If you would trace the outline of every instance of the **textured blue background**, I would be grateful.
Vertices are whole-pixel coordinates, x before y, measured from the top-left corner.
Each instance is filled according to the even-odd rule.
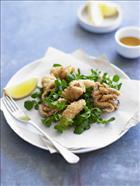
[[[117,54],[115,49],[114,32],[102,35],[90,33],[80,28],[76,19],[76,13],[78,6],[83,3],[79,1],[68,2],[64,1],[43,2],[39,1],[26,2],[18,1],[3,1],[2,4],[1,36],[2,47],[1,51],[2,87],[4,87],[11,76],[19,69],[33,60],[42,57],[48,46],[52,46],[67,52],[71,52],[80,47],[90,54],[97,56],[105,53],[114,64],[122,69],[133,79],[140,79],[140,63],[139,59],[131,60],[123,58]],[[41,150],[28,144],[19,138],[8,126],[2,114],[1,115],[1,164],[2,186],[136,186],[140,185],[140,125],[132,129],[121,139],[108,147],[101,150],[80,155],[81,161],[75,165],[69,165],[58,155],[51,155],[46,151]],[[133,2],[127,1],[129,2],[119,2],[122,7],[124,13],[122,26],[135,25],[139,25],[138,12],[138,1]]]

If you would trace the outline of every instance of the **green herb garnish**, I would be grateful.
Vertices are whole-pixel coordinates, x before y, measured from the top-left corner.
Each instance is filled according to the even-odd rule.
[[[48,97],[44,99],[43,102],[43,103],[47,104],[50,108],[54,108],[60,110],[64,110],[65,109],[67,105],[66,101],[60,102],[62,101],[58,101],[60,100],[54,101],[52,100]]]
[[[53,67],[59,67],[63,65],[60,64],[54,64]]]
[[[114,75],[112,80],[115,82],[118,82],[120,79],[121,78],[117,75]]]
[[[34,106],[34,102],[35,104],[34,100],[28,100],[24,102],[24,106],[29,112]]]
[[[119,83],[120,77],[118,75],[114,75],[113,78],[110,77],[108,73],[104,73],[102,77],[101,78],[101,83],[104,83],[108,85],[109,87],[114,88],[118,90],[120,90],[120,89],[122,85],[122,83]]]
[[[57,126],[56,124],[54,128],[57,130],[57,131],[61,133],[65,130],[72,125],[73,121],[73,120],[66,118],[62,117],[58,123],[57,122]]]
[[[48,117],[41,120],[44,125],[50,127],[52,123],[52,122],[56,122],[60,120],[61,116],[60,114],[55,114],[53,115]]]
[[[43,90],[41,89],[43,88],[37,87],[35,91],[32,93],[31,97],[35,99],[36,98],[40,98]]]

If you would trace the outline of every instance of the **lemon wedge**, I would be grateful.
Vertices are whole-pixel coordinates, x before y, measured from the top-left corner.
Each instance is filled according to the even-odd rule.
[[[86,6],[86,10],[88,15],[88,21],[96,26],[100,26],[106,17],[107,18],[108,18],[116,16],[118,13],[117,5],[116,7],[114,4],[101,2],[93,1],[90,2],[88,2]]]
[[[4,89],[4,92],[5,94],[10,96],[14,99],[21,99],[30,95],[34,90],[37,86],[37,82],[38,82],[37,78],[34,78],[30,79],[14,86],[10,87]]]
[[[101,11],[104,18],[112,17],[117,15],[118,14],[117,7],[114,5],[110,3],[111,4],[107,3],[100,2],[99,5]]]
[[[87,4],[88,18],[89,22],[97,26],[101,25],[103,21],[103,16],[100,8],[98,4],[98,2],[94,1],[96,2],[90,2]]]

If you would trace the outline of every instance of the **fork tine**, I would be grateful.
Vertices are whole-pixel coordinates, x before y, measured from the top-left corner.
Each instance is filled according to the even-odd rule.
[[[7,110],[11,113],[14,111],[12,107],[11,109],[11,105],[10,107],[6,100],[4,96],[2,99],[4,105]]]
[[[16,107],[14,108],[18,110],[20,108],[18,106],[11,96],[7,96],[7,98],[11,103],[13,106],[14,107]]]
[[[12,102],[7,95],[6,97],[5,95],[5,100],[9,107],[12,108],[13,111],[16,111],[17,110],[15,106],[14,106]]]

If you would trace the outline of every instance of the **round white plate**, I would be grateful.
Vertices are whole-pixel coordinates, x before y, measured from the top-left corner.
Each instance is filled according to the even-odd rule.
[[[57,133],[57,134],[54,135],[54,130],[53,128],[49,128],[49,129],[44,126],[40,124],[40,127],[44,127],[43,129],[47,132],[53,137],[64,145],[65,145],[65,141],[74,140],[75,145],[77,143],[78,145],[78,140],[82,139],[82,138],[85,134],[90,136],[90,139],[87,139],[87,141],[91,139],[92,135],[95,137],[92,139],[95,140],[95,143],[93,147],[91,146],[87,148],[78,147],[73,149],[72,151],[76,153],[82,153],[91,151],[99,149],[104,147],[114,142],[120,138],[125,132],[119,135],[113,136],[110,138],[106,137],[107,128],[100,127],[99,125],[95,125],[90,129],[83,134],[81,135],[72,134],[74,133],[71,131],[66,132],[61,135]],[[30,126],[18,122],[14,119],[10,115],[6,110],[5,108],[2,108],[5,117],[9,125],[15,133],[27,142],[35,146],[43,149],[48,150],[47,146],[46,145],[42,139],[42,136]],[[17,83],[18,81],[22,81],[22,78],[28,74],[30,76],[33,69],[35,70],[36,69],[39,74],[39,71],[41,70],[37,70],[39,66],[42,62],[42,59],[35,61],[27,65],[17,72],[10,80],[6,86],[10,86]],[[129,77],[122,71],[118,68],[116,66],[112,65],[112,67],[122,78],[129,79]],[[48,61],[47,60],[46,66],[45,71],[49,71],[52,65],[52,63]],[[95,136],[94,135],[94,132],[97,129],[99,133],[100,136],[100,129],[103,134],[105,130],[105,132],[104,136],[102,136],[98,137],[98,132]],[[38,112],[36,112],[36,121],[34,117],[34,121],[38,122],[40,120],[37,120],[39,116]],[[96,145],[96,138],[98,139],[102,138],[99,144],[101,145]],[[90,66],[87,68],[93,68],[93,64],[87,64],[85,66]],[[109,127],[112,131],[112,126],[114,127],[114,125]],[[115,126],[115,131],[117,128],[117,126]],[[84,66],[83,69],[85,68]]]
[[[116,29],[120,26],[122,19],[122,12],[120,7],[118,6],[117,6],[118,11],[118,15],[114,17],[110,18],[103,19],[105,20],[103,21],[102,25],[98,26],[96,26],[88,22],[87,17],[88,16],[84,13],[84,9],[87,3],[85,3],[85,4],[81,6],[78,10],[77,16],[78,18],[79,23],[81,26],[82,27],[86,30],[94,33],[106,33],[114,31]],[[113,4],[112,2],[111,4]]]

